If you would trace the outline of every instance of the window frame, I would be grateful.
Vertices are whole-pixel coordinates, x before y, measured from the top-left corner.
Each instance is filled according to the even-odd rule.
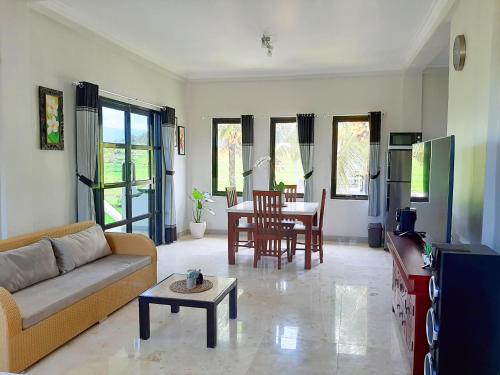
[[[276,123],[297,123],[297,119],[296,116],[287,116],[285,117],[270,117],[270,155],[271,161],[270,159],[269,182],[269,189],[272,190],[274,186],[273,185],[275,178],[275,163],[276,149],[275,151],[276,143]],[[297,198],[304,198],[304,193],[297,193]]]
[[[331,199],[350,200],[368,200],[368,194],[364,195],[348,194],[337,194],[336,190],[337,176],[337,162],[338,140],[338,126],[339,122],[369,122],[369,115],[343,115],[341,116],[333,116],[332,125],[332,153],[331,176],[331,182],[330,197]]]
[[[241,128],[241,118],[230,117],[232,118],[213,118],[212,121],[212,196],[226,196],[226,191],[221,191],[217,190],[218,180],[218,128],[219,124],[239,124]],[[242,191],[237,191],[237,196],[242,196]]]

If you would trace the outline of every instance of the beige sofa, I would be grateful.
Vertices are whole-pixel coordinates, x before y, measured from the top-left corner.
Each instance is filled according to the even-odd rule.
[[[45,280],[13,293],[0,286],[0,371],[21,372],[57,348],[135,298],[142,292],[157,282],[157,257],[155,244],[148,238],[139,234],[105,233],[105,238],[111,250],[111,254],[76,268],[70,272]],[[58,238],[92,228],[96,223],[88,221],[16,237],[0,241],[0,252],[17,249],[37,242],[45,238]]]

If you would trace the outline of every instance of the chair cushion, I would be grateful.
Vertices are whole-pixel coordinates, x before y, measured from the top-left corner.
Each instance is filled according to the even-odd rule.
[[[0,253],[0,285],[12,293],[42,281],[55,277],[59,275],[59,270],[57,266],[51,243],[47,238],[27,246],[3,252]]]
[[[23,330],[30,327],[86,297],[104,288],[146,266],[151,264],[151,256],[110,255],[60,276],[29,287],[13,294],[13,296],[21,311]]]
[[[58,266],[62,274],[64,274],[76,268],[100,258],[107,256],[111,254],[111,250],[108,244],[101,227],[98,225],[94,226],[79,232],[58,238],[51,238],[52,243]]]

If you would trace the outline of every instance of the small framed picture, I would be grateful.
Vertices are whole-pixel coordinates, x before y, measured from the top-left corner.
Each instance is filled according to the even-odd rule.
[[[181,155],[185,155],[185,128],[182,126],[177,126],[177,136],[178,150],[178,154]]]
[[[174,137],[175,141],[174,144],[174,148],[178,148],[178,134],[177,136],[178,131],[177,126],[178,128],[178,118],[176,115],[175,119],[174,128]]]
[[[39,86],[39,110],[40,132],[40,145],[42,150],[64,150],[64,129],[63,106],[63,92]]]

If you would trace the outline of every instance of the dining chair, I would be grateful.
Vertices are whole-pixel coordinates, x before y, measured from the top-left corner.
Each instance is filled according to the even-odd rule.
[[[281,269],[281,259],[283,254],[287,252],[287,256],[289,263],[291,260],[291,249],[287,247],[286,249],[282,250],[281,243],[282,239],[287,237],[290,230],[283,225],[282,204],[281,193],[276,191],[259,191],[253,190],[254,218],[255,227],[254,234],[255,247],[254,254],[254,267],[257,267],[258,260],[263,256],[268,256],[277,257],[278,261],[278,269]]]
[[[236,224],[235,231],[236,235],[235,237],[236,239],[234,243],[235,252],[238,252],[239,247],[253,248],[254,246],[253,234],[255,227],[254,223],[242,222],[241,221]],[[237,192],[235,187],[226,187],[226,191],[227,207],[229,208],[234,206],[238,204],[237,197]],[[240,240],[240,233],[247,233],[247,240]]]
[[[296,202],[297,200],[297,185],[285,185],[284,188],[285,202]]]
[[[320,263],[323,263],[323,227],[325,206],[326,196],[326,189],[322,189],[322,195],[319,216],[319,225],[312,228],[312,252],[320,252]],[[296,224],[292,231],[292,245],[291,243],[292,251],[292,256],[294,256],[297,250],[304,250],[303,248],[299,249],[297,247],[297,235],[306,235],[305,226],[302,224]]]

